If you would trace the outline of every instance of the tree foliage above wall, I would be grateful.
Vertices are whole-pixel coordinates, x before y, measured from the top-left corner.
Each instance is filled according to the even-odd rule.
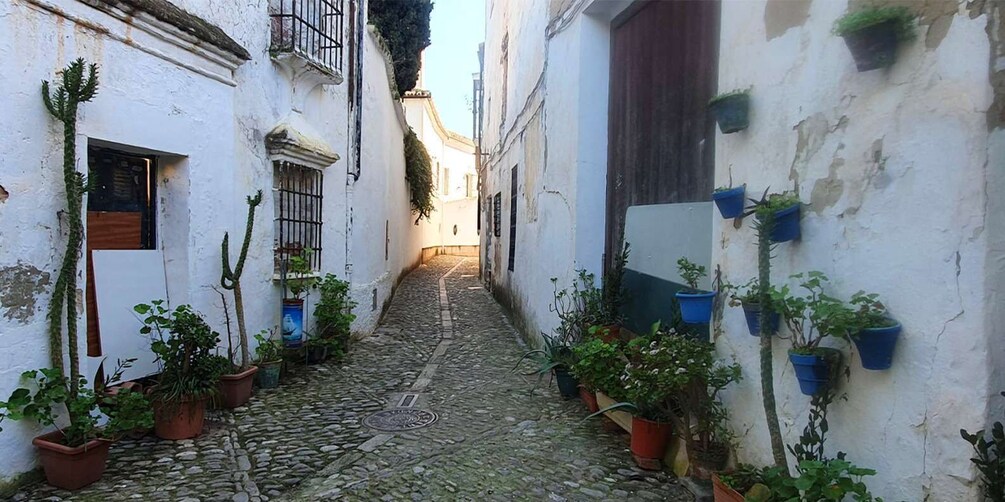
[[[404,139],[404,150],[406,173],[406,179],[409,185],[411,193],[411,205],[413,212],[418,213],[417,222],[424,217],[428,218],[434,209],[433,202],[433,185],[431,160],[424,146],[410,128]]]
[[[433,5],[432,0],[369,0],[368,5],[369,22],[375,26],[387,43],[393,62],[396,85],[400,96],[415,88],[421,64],[421,51],[430,45],[430,15]]]

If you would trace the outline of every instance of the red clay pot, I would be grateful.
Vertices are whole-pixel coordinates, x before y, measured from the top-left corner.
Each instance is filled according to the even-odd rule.
[[[175,440],[194,438],[200,435],[203,427],[206,404],[207,398],[193,399],[189,398],[176,403],[168,403],[158,402],[154,404],[155,426],[155,434],[162,439]]]
[[[731,488],[721,481],[717,474],[712,475],[714,502],[744,502],[745,498],[742,494]]]
[[[32,444],[38,449],[40,459],[48,484],[66,490],[76,490],[100,480],[105,470],[110,446],[110,442],[98,439],[90,441],[84,445],[76,447],[69,447],[59,443],[63,438],[63,433],[56,431],[33,438]]]
[[[582,385],[579,388],[579,394],[581,399],[588,409],[589,413],[595,413],[599,410],[599,406],[597,402],[596,396],[593,392],[588,390]]]
[[[665,453],[672,426],[668,423],[650,421],[636,415],[632,417],[631,451],[636,462],[641,468],[649,470],[660,470],[660,463]]]
[[[247,403],[252,394],[252,389],[254,380],[254,376],[258,370],[257,366],[252,366],[247,370],[240,373],[229,375],[221,375],[219,387],[220,395],[220,404],[223,408],[232,409],[242,406]]]

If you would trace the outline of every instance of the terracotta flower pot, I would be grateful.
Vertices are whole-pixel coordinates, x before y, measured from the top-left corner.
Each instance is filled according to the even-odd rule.
[[[204,423],[204,418],[207,398],[192,399],[187,398],[178,402],[172,403],[156,402],[154,406],[155,424],[155,434],[162,439],[175,440],[194,438],[201,434]]]
[[[77,447],[69,447],[60,443],[63,437],[62,432],[56,431],[33,438],[32,444],[38,449],[40,459],[48,484],[66,490],[76,490],[100,480],[105,470],[111,442],[97,439]]]
[[[744,496],[721,481],[717,473],[712,475],[714,502],[744,502],[745,498]]]
[[[221,375],[219,387],[220,395],[220,404],[223,408],[232,409],[242,406],[247,403],[252,394],[252,389],[254,380],[254,376],[258,370],[257,366],[252,366],[247,370],[240,373],[228,375]]]
[[[591,414],[599,411],[599,406],[597,402],[596,396],[593,392],[589,390],[584,386],[580,384],[579,389],[579,394],[581,399],[584,403]]]
[[[672,426],[668,423],[651,421],[635,415],[632,419],[631,451],[636,462],[641,468],[649,470],[657,470],[661,468],[661,459],[664,457]]]

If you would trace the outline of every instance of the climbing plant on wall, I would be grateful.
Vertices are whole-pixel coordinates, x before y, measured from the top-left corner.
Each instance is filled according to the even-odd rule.
[[[404,152],[406,168],[406,177],[411,193],[411,205],[413,212],[418,214],[416,223],[424,217],[428,218],[434,209],[433,202],[433,185],[431,160],[424,146],[411,129],[404,137]]]
[[[399,95],[403,95],[407,92],[415,88],[421,64],[421,52],[430,45],[430,16],[433,6],[432,0],[369,0],[368,5],[369,22],[375,26],[387,43],[393,62],[396,85]]]
[[[53,368],[63,371],[62,318],[65,304],[66,328],[70,369],[71,395],[75,396],[78,390],[79,372],[77,321],[78,314],[76,298],[78,266],[83,236],[82,209],[82,197],[87,188],[84,174],[76,170],[76,123],[79,104],[90,101],[96,93],[98,84],[97,64],[86,65],[83,59],[77,59],[62,71],[61,83],[52,90],[48,81],[42,82],[42,98],[47,109],[63,126],[63,175],[67,207],[64,214],[68,230],[68,241],[55,285],[48,313],[50,344],[50,355]]]

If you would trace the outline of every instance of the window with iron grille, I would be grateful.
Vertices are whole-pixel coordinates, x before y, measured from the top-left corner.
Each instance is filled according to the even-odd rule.
[[[321,232],[323,221],[322,216],[323,182],[322,171],[302,165],[286,161],[275,160],[273,164],[274,169],[275,231],[275,272],[280,273],[282,262],[292,256],[302,256],[307,249],[312,270],[320,271],[322,252]]]
[[[344,15],[345,0],[270,0],[271,34],[271,51],[277,53],[292,53],[303,57],[330,71],[342,70]]]
[[[493,218],[493,232],[495,237],[501,237],[501,192],[497,192],[494,197]]]
[[[515,267],[516,235],[517,203],[518,183],[518,167],[514,166],[511,172],[511,190],[510,213],[509,246],[508,270],[513,271]]]

